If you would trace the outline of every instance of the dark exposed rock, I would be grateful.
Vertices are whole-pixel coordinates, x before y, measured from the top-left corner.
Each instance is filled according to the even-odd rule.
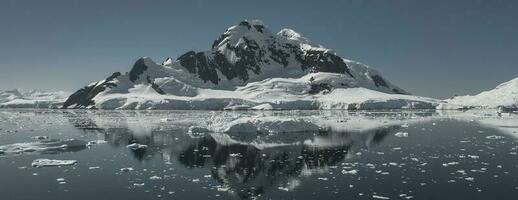
[[[388,87],[388,85],[382,77],[378,75],[375,75],[371,76],[371,77],[377,87],[381,86],[386,87]]]
[[[166,94],[165,93],[158,85],[151,80],[149,76],[147,76],[147,80],[149,84],[150,83],[153,89],[158,93],[162,95]]]
[[[135,82],[138,78],[140,74],[141,74],[148,69],[148,65],[147,67],[145,63],[145,58],[140,58],[140,59],[136,61],[129,73],[129,77],[132,82]]]
[[[241,21],[239,24],[239,26],[244,26],[248,28],[249,30],[251,28],[251,24],[250,26],[249,22],[245,21]]]
[[[121,76],[121,72],[117,72],[106,78],[101,84],[97,85],[98,84],[93,84],[89,86],[87,86],[81,89],[69,96],[63,105],[63,108],[71,108],[71,106],[75,104],[76,105],[72,108],[84,108],[89,106],[94,105],[95,102],[92,100],[95,96],[104,91],[108,88],[111,88],[116,86],[115,84],[110,82],[111,81],[120,76]]]
[[[251,70],[253,73],[260,74],[260,64],[266,53],[264,50],[260,49],[258,44],[255,41],[242,37],[245,42],[244,46],[233,47],[227,44],[226,48],[231,51],[235,52],[236,56],[240,58],[236,63],[232,63],[221,53],[215,50],[212,54],[212,58],[207,57],[204,52],[199,52],[197,53],[193,51],[188,52],[177,59],[183,67],[185,67],[189,72],[197,74],[204,82],[210,81],[217,85],[220,79],[218,76],[216,69],[220,70],[224,76],[228,79],[238,78],[243,81],[247,81],[249,77],[248,70]]]
[[[258,31],[262,33],[263,33],[263,32],[265,28],[264,26],[260,25],[254,25],[254,28]]]

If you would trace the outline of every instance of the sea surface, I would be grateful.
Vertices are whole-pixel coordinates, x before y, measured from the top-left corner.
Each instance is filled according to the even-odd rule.
[[[81,200],[102,199],[281,199],[381,199],[518,199],[518,115],[498,115],[491,111],[447,112],[406,111],[394,112],[300,111],[251,112],[177,111],[105,111],[83,110],[40,110],[15,109],[0,111],[0,200],[28,200],[61,199]],[[74,165],[33,167],[32,162],[37,159],[74,160]]]

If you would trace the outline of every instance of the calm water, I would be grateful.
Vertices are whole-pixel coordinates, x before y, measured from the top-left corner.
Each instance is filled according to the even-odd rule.
[[[495,116],[490,113],[430,113],[426,112],[358,113],[320,111],[250,112],[154,111],[12,110],[0,110],[0,199],[12,200],[25,199],[243,199],[518,199],[518,116]],[[260,122],[269,121],[272,125],[265,125],[268,131],[200,131],[189,131],[189,126],[213,130],[234,124],[241,119],[255,119]],[[27,150],[25,146],[45,147],[50,141],[59,143],[68,139],[84,141],[105,141],[95,145],[70,148],[35,149]],[[36,168],[31,166],[32,161],[40,158],[77,160],[77,164],[70,166]],[[320,127],[318,131],[279,132],[274,130],[290,130],[298,124],[275,123],[275,119],[284,120],[289,119]],[[126,146],[131,143],[146,144],[147,148],[131,149]],[[240,130],[250,130],[249,125],[242,125]]]

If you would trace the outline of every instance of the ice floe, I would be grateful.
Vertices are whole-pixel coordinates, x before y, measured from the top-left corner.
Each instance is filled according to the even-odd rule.
[[[45,167],[62,166],[68,166],[76,164],[78,162],[75,160],[63,160],[45,159],[37,159],[33,161],[31,165],[34,167]]]
[[[59,140],[56,139],[52,140],[44,140],[35,142],[31,142],[17,143],[5,145],[0,146],[0,152],[6,155],[12,155],[29,154],[33,155],[38,154],[49,154],[62,152],[73,151],[77,151],[85,149],[87,147],[87,143],[85,141],[72,139],[66,140]]]

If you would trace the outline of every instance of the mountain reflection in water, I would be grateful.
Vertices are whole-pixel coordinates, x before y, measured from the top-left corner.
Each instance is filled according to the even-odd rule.
[[[279,187],[289,190],[297,187],[298,180],[307,176],[326,172],[331,167],[336,166],[362,149],[367,149],[380,143],[391,133],[395,133],[401,127],[400,122],[396,125],[381,126],[376,128],[359,131],[334,131],[335,127],[328,127],[316,132],[302,132],[255,134],[234,132],[230,133],[208,133],[198,137],[191,137],[187,134],[189,126],[175,125],[170,126],[170,123],[156,123],[143,133],[124,125],[113,127],[104,128],[96,124],[94,120],[83,115],[76,115],[68,112],[67,117],[74,126],[88,134],[100,134],[111,146],[120,147],[135,143],[147,145],[147,148],[132,150],[134,158],[140,161],[161,155],[164,162],[177,162],[188,168],[203,168],[210,171],[211,177],[234,192],[241,198],[249,198],[261,195],[268,190]]]

